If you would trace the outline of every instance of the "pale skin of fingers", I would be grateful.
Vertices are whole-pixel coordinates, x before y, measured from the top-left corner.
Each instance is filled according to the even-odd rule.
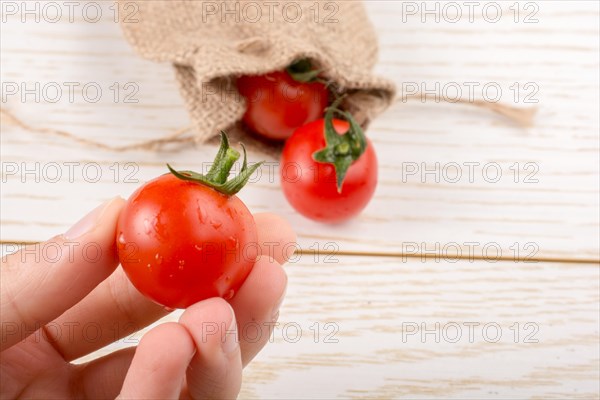
[[[172,399],[179,398],[184,382],[186,370],[196,351],[194,343],[187,329],[177,323],[165,323],[154,328],[144,335],[138,346],[124,381],[122,389],[118,399]]]
[[[124,202],[121,198],[115,198],[97,208],[81,220],[66,233],[47,242],[27,248],[3,258],[0,273],[1,290],[0,297],[0,314],[2,329],[1,351],[19,342],[40,327],[56,318],[81,300],[95,287],[112,273],[118,264],[115,252],[115,228],[117,219]]]
[[[2,399],[50,397],[50,392],[54,395],[58,392],[63,398],[70,397],[70,393],[60,386],[66,381],[65,377],[68,372],[68,366],[43,338],[43,331],[40,329],[21,342],[3,351],[0,355],[0,398]],[[44,397],[43,392],[48,392]]]
[[[156,321],[168,313],[163,307],[153,302],[141,294],[131,283],[122,269],[118,268],[110,277],[97,287],[85,298],[81,302],[54,321],[53,324],[64,328],[53,337],[54,346],[58,349],[67,361],[71,361],[98,349],[121,338],[126,337]],[[96,327],[90,335],[89,326]],[[65,334],[67,330],[69,334]]]
[[[124,379],[129,369],[136,350],[135,346],[119,350],[94,360],[85,364],[74,366],[74,372],[75,376],[73,381],[77,383],[74,392],[74,397],[78,398],[101,399],[114,399],[120,392],[123,385]]]
[[[102,365],[96,363],[93,367],[88,368],[88,372],[95,371],[95,374],[89,374],[95,376],[89,390],[94,390],[91,392],[86,388],[85,393],[97,393],[101,397],[112,397],[116,390],[116,388],[121,386],[125,374],[125,370],[131,361],[132,355],[132,350],[123,350],[123,351],[113,354],[99,361]],[[4,271],[19,266],[14,264],[3,266]],[[81,240],[81,236],[77,236],[79,243],[85,243]],[[269,241],[268,234],[262,237]],[[114,236],[109,242],[114,243]],[[99,389],[104,391],[99,392],[94,391]],[[114,225],[114,223],[110,223],[107,225]],[[260,231],[260,222],[258,224]],[[120,205],[122,207],[122,199]],[[73,240],[70,236],[69,240]],[[102,219],[106,218],[103,215]],[[112,235],[115,235],[113,230]],[[114,202],[111,206],[113,208]]]
[[[250,275],[231,302],[235,312],[237,320],[241,360],[244,367],[262,349],[269,339],[273,325],[270,321],[277,318],[278,314],[276,309],[284,294],[287,281],[287,277],[281,266],[275,261],[266,257],[262,257],[257,262]],[[110,355],[90,362],[85,373],[85,393],[113,393],[114,387],[120,387],[127,369],[122,359],[112,360]],[[189,318],[190,312],[194,316],[199,313],[191,308],[209,301],[218,301],[220,305],[226,301],[219,299],[210,299],[188,308],[185,312],[186,317],[184,321],[189,323],[192,332],[199,323],[193,323],[201,318]],[[260,340],[255,343],[256,326],[262,327]],[[239,337],[244,326],[248,326],[245,332],[245,336]],[[103,363],[102,367],[95,368],[98,362]],[[207,337],[211,337],[216,334],[207,332]],[[199,379],[192,379],[190,383],[199,382]],[[209,327],[205,323],[205,328],[210,329],[215,325]],[[101,395],[97,397],[111,397]],[[215,322],[209,320],[205,322]]]
[[[80,367],[79,376],[81,383],[78,393],[88,397],[112,397],[119,386],[118,374],[128,370],[119,399],[138,398],[150,399],[177,398],[182,394],[184,398],[210,399],[230,399],[236,397],[241,386],[242,373],[241,356],[236,331],[236,321],[232,308],[223,299],[213,298],[198,303],[188,308],[180,318],[180,325],[173,323],[162,324],[147,333],[136,350],[130,348],[106,356]],[[100,388],[98,380],[103,380],[106,387]],[[193,342],[191,346],[187,343],[187,338]],[[186,385],[182,384],[186,375]]]
[[[261,256],[257,261],[250,275],[230,303],[236,313],[243,366],[247,365],[267,343],[274,328],[279,315],[279,308],[283,300],[287,284],[287,275],[278,262],[266,256]]]
[[[180,318],[179,323],[188,330],[195,343],[197,350],[190,364],[187,374],[187,389],[184,395],[194,399],[233,399],[237,397],[241,386],[242,378],[242,369],[241,354],[237,336],[236,321],[233,310],[227,302],[220,298],[212,298],[193,305],[187,309]]]
[[[269,213],[258,213],[254,215],[254,219],[257,226],[258,239],[261,250],[261,254],[272,258],[281,264],[287,262],[293,254],[296,248],[296,235],[288,221],[278,215]]]
[[[168,313],[160,306],[143,296],[130,282],[120,267],[109,278],[95,289],[84,299],[54,322],[58,327],[64,327],[62,334],[53,337],[53,344],[68,361],[76,359],[130,334],[135,330],[139,330],[154,322]],[[254,214],[262,254],[267,255],[271,252],[279,263],[284,263],[294,250],[294,246],[287,243],[295,243],[296,236],[288,222],[275,214],[265,213]],[[93,340],[89,340],[86,329],[90,324],[99,327],[97,336],[95,330]],[[237,315],[239,319],[246,320],[244,316]],[[242,341],[242,349],[245,345],[247,341]]]

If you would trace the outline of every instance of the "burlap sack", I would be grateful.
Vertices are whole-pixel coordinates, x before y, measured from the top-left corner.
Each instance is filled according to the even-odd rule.
[[[262,74],[284,69],[296,59],[309,58],[324,77],[349,96],[343,107],[352,112],[357,120],[364,125],[391,103],[395,93],[394,85],[387,80],[373,76],[371,71],[377,59],[377,38],[360,1],[256,1],[240,0],[236,1],[166,0],[135,1],[137,8],[132,8],[132,0],[121,0],[121,6],[136,11],[132,18],[122,20],[121,24],[127,39],[139,55],[150,60],[173,62],[182,94],[197,132],[196,141],[203,142],[224,130],[235,133],[235,127],[245,112],[245,102],[236,91],[236,78],[242,75]]]

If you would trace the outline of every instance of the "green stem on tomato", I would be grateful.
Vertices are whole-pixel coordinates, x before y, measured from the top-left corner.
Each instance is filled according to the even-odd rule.
[[[332,105],[326,109],[324,134],[326,142],[326,147],[318,151],[313,154],[313,159],[318,162],[329,163],[334,166],[336,174],[336,184],[338,193],[341,193],[344,180],[348,169],[364,152],[367,146],[367,142],[363,131],[359,124],[355,121],[351,114],[338,108],[345,95],[340,95],[339,90],[335,82],[325,80],[319,76],[321,71],[314,69],[309,59],[299,59],[292,63],[286,70],[294,80],[304,83],[320,82],[326,86],[335,99]],[[337,134],[333,126],[333,120],[334,114],[347,121],[350,126],[347,132],[342,135]]]
[[[332,96],[336,99],[335,100],[339,99],[341,91],[336,82],[332,80],[327,80],[320,76],[322,70],[314,69],[310,60],[305,58],[294,61],[290,66],[286,68],[287,73],[291,76],[293,80],[303,83],[322,83]]]
[[[309,59],[304,58],[294,61],[291,65],[286,68],[287,73],[297,82],[306,83],[316,82],[321,70],[313,69],[312,64]]]
[[[228,181],[229,174],[234,164],[240,157],[240,153],[234,149],[230,147],[228,138],[225,132],[221,131],[221,142],[219,150],[216,155],[211,168],[206,175],[200,174],[193,171],[176,171],[167,163],[168,170],[179,179],[193,182],[210,187],[226,195],[230,196],[240,191],[248,181],[250,177],[263,163],[262,161],[249,167],[247,166],[246,150],[243,144],[240,144],[243,151],[243,158],[242,167],[239,174],[234,178]]]
[[[335,167],[337,192],[341,193],[344,180],[348,170],[354,161],[355,161],[365,152],[367,145],[367,141],[363,131],[359,124],[355,121],[351,114],[338,108],[344,96],[342,96],[335,100],[333,104],[326,109],[324,128],[324,133],[326,144],[324,148],[317,151],[312,155],[314,160],[318,162],[331,164]],[[349,128],[347,132],[342,135],[338,134],[333,125],[333,119],[335,113],[344,119],[349,123]]]
[[[222,184],[226,182],[232,167],[235,162],[240,156],[239,152],[229,146],[229,142],[227,136],[222,133],[221,140],[221,145],[212,165],[210,170],[206,175],[206,179],[213,182]]]

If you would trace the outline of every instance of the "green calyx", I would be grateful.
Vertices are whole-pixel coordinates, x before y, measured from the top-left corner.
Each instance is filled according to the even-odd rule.
[[[177,171],[167,164],[169,171],[178,178],[182,180],[194,182],[213,188],[219,192],[229,196],[233,195],[240,191],[248,181],[250,177],[263,163],[263,161],[248,167],[246,156],[246,150],[243,144],[240,143],[243,151],[243,160],[242,167],[239,174],[231,180],[227,180],[231,169],[240,156],[239,152],[230,147],[228,138],[225,132],[221,131],[221,144],[212,166],[206,175],[200,174],[193,171]]]
[[[362,129],[349,112],[341,110],[338,107],[343,97],[339,97],[331,106],[327,108],[324,119],[325,121],[324,134],[326,142],[326,147],[313,153],[313,159],[318,162],[333,164],[336,174],[336,181],[338,193],[341,193],[344,180],[349,167],[365,152],[367,145],[366,138]],[[338,134],[333,125],[333,120],[335,114],[349,122],[349,128],[347,132],[342,135]]]
[[[286,70],[287,72],[295,81],[303,83],[309,83],[318,81],[318,76],[321,71],[313,69],[312,65],[309,59],[301,59],[292,63]]]

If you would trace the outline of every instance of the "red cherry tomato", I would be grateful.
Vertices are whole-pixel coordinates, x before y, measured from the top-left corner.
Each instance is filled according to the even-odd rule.
[[[280,172],[282,188],[287,199],[294,208],[303,215],[314,220],[326,222],[340,222],[348,219],[358,214],[368,203],[372,197],[377,183],[377,162],[376,155],[371,142],[367,139],[367,146],[363,154],[351,164],[343,181],[342,192],[338,192],[336,184],[336,173],[333,164],[318,162],[313,159],[313,154],[325,147],[326,143],[324,136],[324,119],[319,119],[300,128],[287,140],[282,153]],[[349,126],[348,122],[333,118],[333,127],[338,134],[342,134],[348,130]]]
[[[247,110],[243,117],[244,123],[253,131],[269,139],[282,140],[286,139],[298,128],[321,117],[328,102],[328,91],[324,84],[318,82],[306,83],[295,81],[288,72],[282,71],[259,76],[241,76],[237,82],[239,92],[247,100]]]
[[[176,171],[169,167],[172,173],[163,175],[143,185],[128,200],[119,217],[117,229],[117,247],[120,262],[129,279],[140,292],[156,302],[169,308],[185,308],[199,301],[212,297],[218,296],[228,299],[234,296],[252,269],[258,253],[257,234],[253,217],[241,200],[235,195],[243,186],[260,163],[247,168],[244,152],[243,166],[238,176],[227,181],[230,169],[239,156],[238,152],[230,148],[227,138],[223,133],[221,147],[209,174],[202,175],[189,171]]]
[[[151,181],[136,191],[129,199],[119,218],[117,234],[117,244],[120,261],[129,279],[140,292],[157,302],[170,308],[184,308],[204,299],[217,296],[229,298],[235,294],[253,267],[257,253],[257,233],[252,215],[238,197],[224,195],[211,188],[198,184],[181,180],[169,173]]]

